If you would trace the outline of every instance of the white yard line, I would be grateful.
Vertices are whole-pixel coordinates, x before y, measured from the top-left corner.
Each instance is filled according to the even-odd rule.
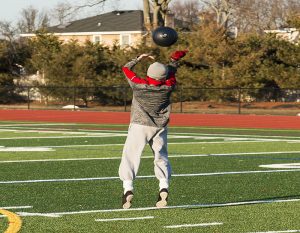
[[[280,138],[294,139],[298,137],[296,136],[283,136],[265,135],[260,135],[238,134],[215,134],[197,133],[169,133],[172,135],[187,135],[204,136],[212,136],[223,137],[243,137],[260,138],[277,138],[282,139]]]
[[[300,169],[300,163],[286,163],[284,164],[271,164],[263,165],[259,165],[259,167],[265,168],[269,168],[284,169],[290,169],[288,168],[295,169]]]
[[[225,140],[223,141],[217,141],[209,142],[211,141],[205,142],[199,142],[202,143],[216,143],[235,142],[281,142],[296,143],[300,143],[300,140],[294,139],[275,139],[253,138],[233,138],[227,137],[225,138],[221,137],[219,138],[215,137],[211,138],[203,137],[193,137],[195,136],[190,137],[184,136],[186,137],[181,137],[177,138],[180,139],[184,138],[186,139],[201,140],[206,140],[210,139],[211,140],[216,139]],[[0,138],[0,140],[15,140],[20,139],[24,140],[33,139],[51,139],[72,138],[93,138],[114,137],[126,137],[128,133],[112,133],[108,134],[96,133],[95,134],[89,133],[63,133],[66,134],[83,134],[85,135],[75,136],[42,136],[26,137],[28,136],[20,137],[12,137]],[[180,144],[191,144],[188,142],[184,142]],[[176,137],[168,137],[171,138],[175,138],[176,140]],[[199,143],[197,142],[190,142],[193,143]],[[45,133],[50,133],[48,132],[42,132]],[[168,143],[171,144],[175,144],[173,143]],[[59,132],[54,132],[57,133]],[[178,144],[180,143],[175,143]]]
[[[181,137],[191,137],[189,136],[197,137],[202,137],[206,136],[214,138],[215,137],[219,138],[222,137],[228,138],[229,137],[236,137],[241,138],[245,137],[252,138],[275,138],[280,139],[284,138],[289,139],[293,139],[297,140],[297,136],[288,136],[258,135],[252,134],[254,135],[244,134],[219,134],[199,133],[195,133],[190,132],[186,133],[169,133],[169,136],[175,136],[184,135]],[[18,131],[25,132],[22,129],[23,126],[52,126],[59,125],[57,126],[64,125],[77,125],[79,124],[67,123],[65,124],[20,124],[0,125],[0,126],[0,130],[7,131],[6,127],[11,127],[10,131]],[[96,130],[82,129],[77,129],[77,131],[69,132],[70,133],[80,133],[95,132],[95,133],[99,132],[118,133],[127,133],[127,130],[106,130],[102,129],[100,130],[94,129]],[[44,134],[45,130],[50,129],[49,130],[45,132],[51,132],[56,133],[60,132],[56,130],[59,130],[64,131],[61,133],[65,133],[65,131],[70,131],[75,129],[53,128],[56,129],[51,128],[36,128],[34,129],[24,129],[33,132],[40,132]],[[15,128],[21,128],[19,129],[13,129]],[[4,127],[4,129],[1,128],[2,127]]]
[[[168,142],[168,145],[182,145],[188,144],[186,145],[192,144],[190,145],[197,144],[224,144],[241,143],[247,143],[251,142],[256,143],[259,141],[217,141],[219,142],[216,141],[212,142]],[[59,148],[76,147],[93,147],[118,146],[124,146],[124,143],[120,144],[114,143],[116,144],[102,144],[94,145],[96,144],[90,145],[71,145],[53,146],[44,146],[47,147]]]
[[[41,162],[54,162],[71,161],[81,161],[98,160],[119,160],[122,158],[118,157],[104,157],[102,158],[80,158],[62,159],[49,159],[31,160],[18,160],[4,161],[0,161],[0,165],[2,163],[24,163]],[[150,157],[153,158],[153,156]],[[146,157],[145,155],[144,157]]]
[[[272,231],[258,232],[247,232],[250,233],[293,233],[300,232],[300,230],[286,230],[282,231]]]
[[[300,201],[300,199],[275,199],[271,200],[267,200],[250,201],[242,202],[227,203],[205,204],[184,205],[174,206],[168,206],[163,208],[151,207],[138,208],[122,209],[109,209],[93,210],[73,211],[67,212],[45,213],[34,213],[22,212],[18,212],[16,213],[20,216],[36,216],[40,215],[41,216],[46,216],[50,217],[53,216],[57,217],[67,215],[87,214],[94,213],[108,213],[115,212],[136,211],[161,210],[164,209],[181,209],[200,208],[215,207],[236,206],[244,205],[257,204],[279,203],[290,202],[296,202]]]
[[[0,132],[2,131],[7,132],[5,131],[17,133],[31,132],[42,133],[46,132],[53,133],[127,133],[127,130],[118,130],[92,129],[77,129],[59,128],[34,128],[34,129],[18,127],[5,128],[1,128],[1,125],[0,128]]]
[[[94,145],[96,144],[84,145],[69,145],[53,146],[40,146],[43,147],[58,148],[65,148],[80,147],[99,147],[114,146],[124,146],[124,142],[123,144],[100,144]]]
[[[141,220],[150,219],[154,219],[154,216],[146,216],[144,217],[138,217],[124,218],[120,218],[104,219],[95,219],[95,221],[100,222],[104,222],[119,221],[128,221]]]
[[[91,135],[93,136],[88,135],[72,136],[45,136],[27,137],[16,137],[4,138],[0,138],[0,140],[10,140],[23,139],[21,140],[28,139],[53,139],[70,138],[95,138],[112,137],[124,137],[128,135],[126,134],[105,134],[101,135],[97,134],[98,135]]]
[[[79,125],[76,123],[52,123],[38,124],[40,123],[34,124],[26,123],[22,124],[22,123],[20,124],[1,124],[0,127],[16,127],[31,126],[48,126],[63,125]]]
[[[4,207],[0,207],[0,209],[23,209],[34,208],[31,206],[8,206]]]
[[[188,224],[178,225],[174,225],[164,226],[164,228],[182,228],[197,227],[206,227],[210,226],[223,225],[223,223],[217,222],[211,222],[213,223],[208,223],[192,224]]]
[[[297,154],[299,153],[300,155],[300,151],[276,151],[270,152],[270,151],[268,152],[250,152],[234,153],[223,153],[215,154],[211,154],[209,155],[215,156],[219,156],[236,155],[254,155],[258,154],[256,155],[267,154],[289,154],[289,153],[293,154]]]
[[[168,138],[175,138],[182,139],[182,138],[198,140],[203,140],[222,139],[226,141],[260,141],[264,142],[269,141],[267,142],[285,141],[293,143],[298,143],[300,141],[297,137],[289,136],[271,136],[249,135],[223,134],[214,134],[192,133],[170,133]],[[54,138],[62,138],[91,137],[114,137],[119,136],[124,137],[127,135],[127,131],[98,130],[84,130],[80,131],[80,129],[76,131],[70,131],[73,129],[44,130],[48,128],[25,129],[24,130],[16,129],[1,129],[0,125],[0,131],[9,131],[21,133],[27,132],[46,133],[76,134],[80,134],[83,136],[59,136],[37,137],[28,137],[0,138],[0,140],[3,139],[7,140],[11,139],[21,139]]]
[[[225,141],[247,141],[251,140],[256,141],[268,141],[270,142],[283,141],[300,142],[300,140],[299,139],[295,139],[295,137],[285,138],[279,138],[255,137],[244,137],[244,135],[241,135],[234,137],[228,135],[226,136],[219,136],[215,135],[207,136],[185,135],[174,135],[170,134],[168,137],[168,138],[173,139],[187,139],[202,140],[206,140],[211,139],[209,140],[218,139],[222,139]]]
[[[56,151],[52,148],[42,147],[0,147],[0,152],[41,152],[52,151]]]
[[[184,174],[173,174],[172,177],[188,177],[207,176],[228,175],[252,174],[265,173],[270,173],[291,172],[300,172],[300,169],[290,169],[286,170],[266,170],[248,171],[244,171],[224,172],[204,173]],[[85,181],[106,180],[112,180],[119,179],[118,175],[113,177],[101,177],[81,178],[75,178],[55,179],[51,179],[31,180],[25,180],[5,181],[0,181],[0,184],[14,184],[35,183],[56,182],[64,182]],[[137,176],[136,178],[142,179],[155,178],[155,176],[153,175],[149,175],[147,176]]]
[[[262,155],[267,154],[265,155],[272,154],[300,154],[300,151],[284,151],[280,152],[276,151],[272,152],[268,151],[270,152],[255,152],[235,153],[230,153],[210,154],[201,154],[183,155],[185,154],[179,155],[170,155],[167,157],[172,158],[198,157],[219,156],[225,156],[246,155]],[[79,161],[100,160],[119,160],[122,158],[120,157],[101,157],[97,158],[72,158],[52,159],[47,159],[27,160],[12,160],[0,161],[0,165],[2,163],[21,163],[42,162],[51,162],[72,161]],[[150,159],[154,157],[152,156],[143,156],[140,158],[145,159]],[[48,148],[46,147],[38,147],[41,148]],[[2,148],[0,146],[0,152]],[[52,147],[54,148],[56,148],[56,147]]]

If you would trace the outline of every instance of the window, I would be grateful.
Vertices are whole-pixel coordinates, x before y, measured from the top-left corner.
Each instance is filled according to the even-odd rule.
[[[97,36],[93,36],[93,42],[96,43],[101,43],[101,36],[99,35],[95,35]]]
[[[120,43],[121,47],[124,47],[130,45],[130,39],[131,39],[129,34],[123,34],[121,35],[120,36]]]

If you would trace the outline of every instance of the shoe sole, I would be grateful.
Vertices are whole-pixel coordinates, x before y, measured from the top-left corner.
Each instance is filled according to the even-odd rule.
[[[160,194],[161,200],[156,203],[156,207],[161,208],[167,206],[167,201],[168,193],[166,192],[161,192]]]
[[[133,195],[128,195],[126,198],[126,203],[123,204],[123,209],[129,209],[131,206],[132,205],[131,202],[133,198]]]

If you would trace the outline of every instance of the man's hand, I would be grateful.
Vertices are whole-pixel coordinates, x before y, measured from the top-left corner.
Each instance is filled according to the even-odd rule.
[[[154,57],[149,54],[142,54],[136,59],[139,61],[143,59],[144,58],[149,58],[153,60],[156,59]]]
[[[177,61],[183,57],[185,56],[188,51],[189,50],[183,50],[181,51],[176,51],[171,54],[171,59],[175,60],[176,61]]]

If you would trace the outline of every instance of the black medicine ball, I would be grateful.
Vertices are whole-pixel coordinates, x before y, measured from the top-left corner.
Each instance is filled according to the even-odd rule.
[[[152,38],[155,43],[156,44],[163,47],[168,47],[177,42],[178,36],[177,32],[172,28],[168,27],[159,27],[152,32]]]

